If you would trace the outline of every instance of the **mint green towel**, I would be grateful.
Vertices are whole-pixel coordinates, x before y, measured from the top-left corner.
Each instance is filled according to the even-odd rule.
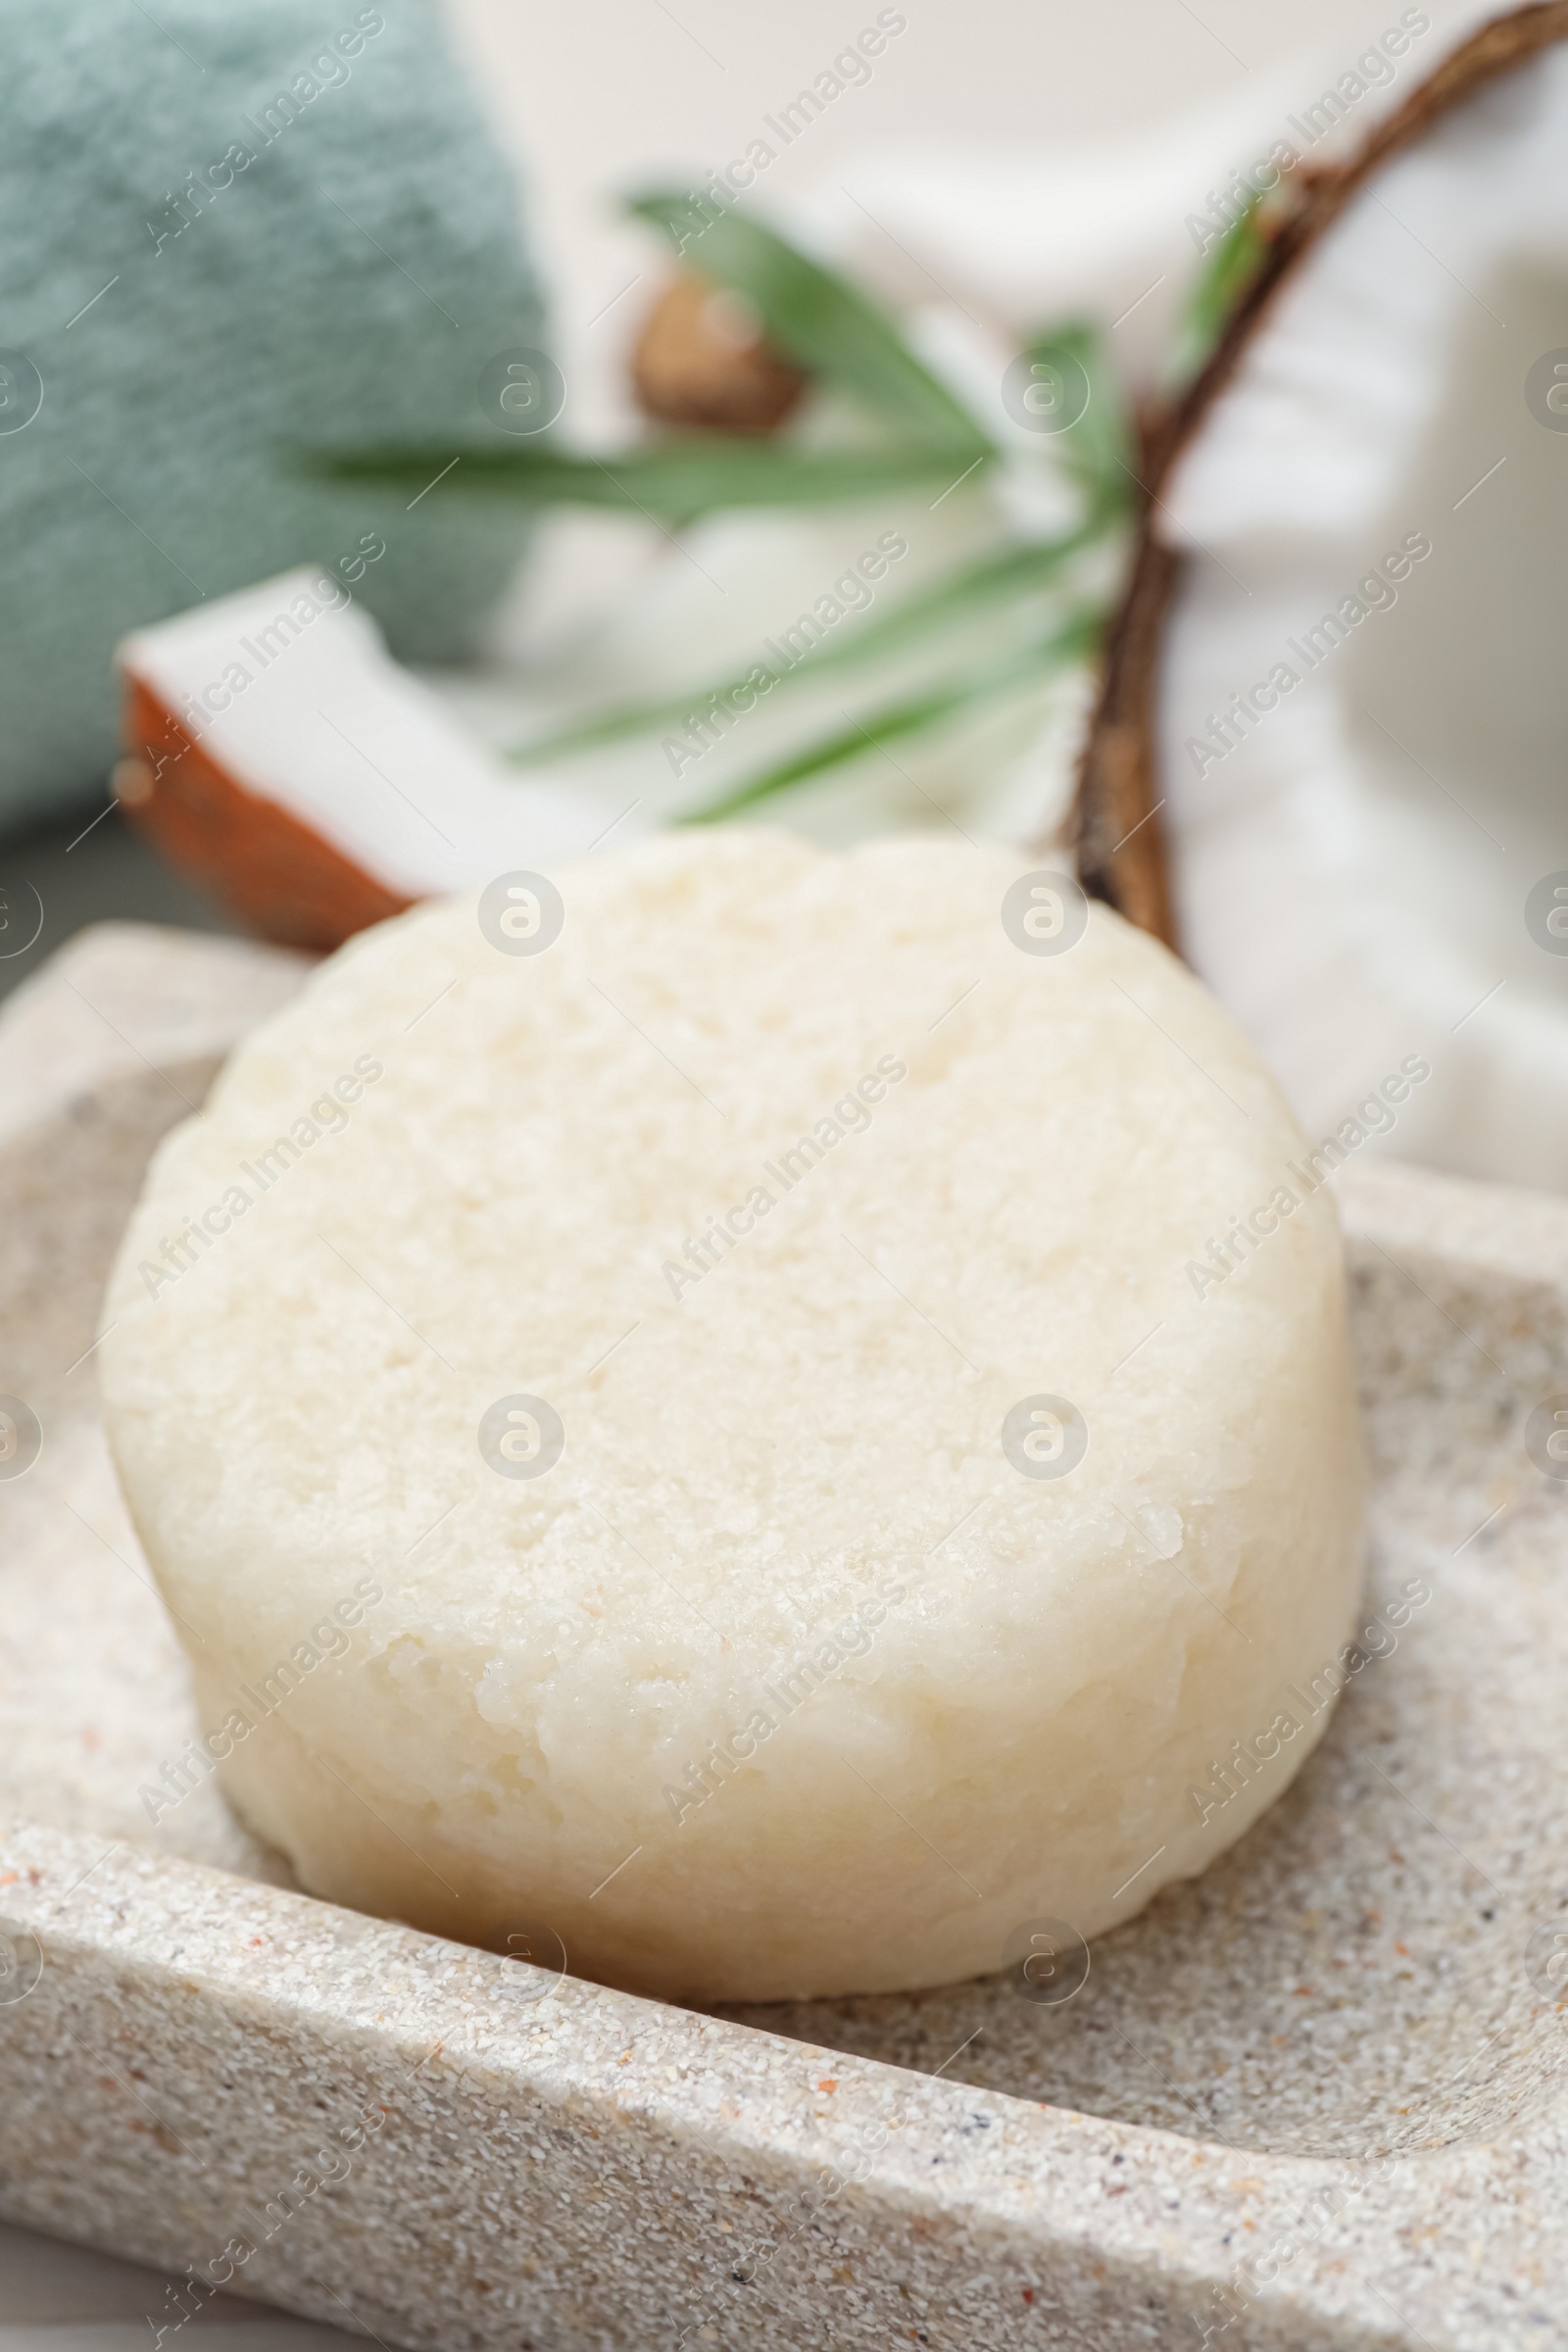
[[[517,551],[516,518],[479,505],[320,485],[291,472],[287,453],[300,443],[468,439],[483,431],[475,382],[492,354],[540,342],[538,292],[520,233],[518,193],[427,0],[75,0],[61,10],[0,0],[0,824],[100,789],[117,742],[111,647],[123,631],[308,560],[337,566],[405,657],[449,660],[467,653]]]

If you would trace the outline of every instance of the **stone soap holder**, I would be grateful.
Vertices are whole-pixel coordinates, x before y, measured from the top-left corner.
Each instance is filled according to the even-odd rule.
[[[0,1387],[37,1413],[44,1448],[26,1477],[0,1481],[0,2215],[411,2346],[649,2350],[660,2346],[1025,2348],[1481,2352],[1568,2341],[1568,1810],[1564,1801],[1564,1504],[1541,1406],[1568,1386],[1568,1205],[1384,1166],[1342,1173],[1373,1496],[1366,1645],[1325,1740],[1286,1796],[1220,1863],[1093,1947],[1089,1980],[1065,2002],[1038,1969],[926,1993],[693,2014],[339,1910],[298,1893],[203,1783],[152,1830],[136,1792],[195,1732],[181,1656],[119,1502],[95,1411],[91,1348],[108,1260],[156,1138],[197,1101],[228,1043],[296,985],[299,963],[270,952],[117,926],[81,936],[0,1019]]]

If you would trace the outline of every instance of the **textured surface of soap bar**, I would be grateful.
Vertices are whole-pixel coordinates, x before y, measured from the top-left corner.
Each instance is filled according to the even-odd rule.
[[[191,1642],[200,1707],[236,1805],[314,1891],[505,1948],[518,1935],[585,1974],[682,1998],[934,1985],[1000,1968],[1018,1932],[1092,1936],[1228,1847],[1285,1785],[1329,1719],[1296,1690],[1346,1641],[1360,1580],[1360,1485],[1336,1221],[1276,1088],[1222,1013],[1163,949],[998,852],[908,838],[831,858],[780,835],[681,834],[417,911],[353,942],[237,1054],[203,1112],[162,1147],[121,1255],[100,1360],[113,1446],[141,1540]]]

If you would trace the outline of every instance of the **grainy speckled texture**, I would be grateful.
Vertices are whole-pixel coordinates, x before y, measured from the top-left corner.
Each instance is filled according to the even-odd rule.
[[[698,2016],[567,1980],[549,1987],[512,1964],[213,1870],[268,1867],[198,1792],[139,1845],[132,1778],[175,1748],[190,1720],[173,1649],[108,1485],[94,1486],[91,1398],[74,1403],[103,1269],[148,1148],[182,1103],[137,1049],[194,1097],[225,1034],[292,984],[283,958],[123,931],[83,942],[0,1025],[0,1247],[7,1254],[0,1387],[38,1397],[48,1449],[28,1480],[0,1487],[0,1592],[9,1659],[0,1688],[0,1811],[25,1814],[0,1852],[0,1916],[42,1941],[44,1973],[25,2000],[0,2006],[0,2213],[198,2272],[241,2231],[259,2243],[230,2285],[416,2346],[649,2347],[689,2340],[752,2346],[1188,2347],[1484,2352],[1561,2343],[1568,2298],[1567,2017],[1526,1975],[1528,1934],[1564,1908],[1562,1497],[1524,1455],[1524,1417],[1568,1378],[1568,1205],[1386,1169],[1342,1177],[1376,1497],[1372,1601],[1417,1575],[1433,1595],[1355,1680],[1298,1784],[1217,1869],[1097,1945],[1089,1986],[1065,2009],[1035,2008],[999,1981],[925,1995]],[[264,2209],[367,2106],[385,2118],[269,2238]],[[1228,2315],[1214,2288],[1272,2247],[1277,2275]]]
[[[1307,1144],[1256,1054],[1174,956],[1102,906],[1066,955],[1022,954],[998,910],[1030,886],[1014,852],[906,834],[829,856],[780,831],[733,826],[674,830],[558,868],[564,928],[546,955],[501,955],[477,893],[425,905],[351,943],[232,1057],[206,1107],[161,1147],[122,1246],[95,1362],[110,1443],[133,1524],[184,1636],[204,1725],[223,1727],[220,1785],[233,1809],[318,1897],[504,1952],[520,1908],[563,1938],[575,1974],[688,2006],[906,1991],[989,1974],[1018,1923],[1053,1912],[1095,1936],[1232,1846],[1306,1760],[1332,1710],[1305,1717],[1250,1788],[1199,1813],[1186,1791],[1351,1637],[1363,1574],[1363,1485],[1340,1231],[1326,1193],[1295,1206],[1245,1273],[1196,1298],[1187,1263],[1237,1201],[1266,1201]],[[1042,1389],[1069,1399],[1084,1458],[1007,1458],[1002,1432]],[[511,1464],[478,1437],[521,1391],[546,1398],[564,1453]],[[205,1202],[213,1230],[182,1275],[162,1254]]]

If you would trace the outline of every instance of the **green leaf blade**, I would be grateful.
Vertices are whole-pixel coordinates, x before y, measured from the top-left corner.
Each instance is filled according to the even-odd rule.
[[[1023,356],[1031,363],[1058,367],[1063,359],[1082,370],[1089,394],[1084,413],[1053,442],[1067,471],[1090,500],[1092,509],[1106,521],[1127,508],[1134,454],[1124,403],[1117,393],[1103,335],[1096,322],[1070,319],[1032,338]]]
[[[886,705],[751,777],[714,801],[672,820],[683,826],[726,821],[796,785],[824,774],[891,742],[926,733],[969,706],[982,702],[999,703],[1041,684],[1050,674],[1088,654],[1104,620],[1100,611],[1085,611],[1076,613],[1045,643],[1029,646],[987,668],[900,703]]]
[[[638,512],[666,522],[680,522],[722,508],[792,508],[868,501],[886,493],[950,480],[955,452],[930,443],[848,450],[759,444],[716,436],[649,443],[604,460],[566,453],[549,443],[527,448],[476,448],[460,452],[456,465],[449,447],[391,446],[360,452],[307,452],[306,469],[320,477],[411,488],[417,496],[504,495],[531,505],[570,504]]]
[[[810,372],[849,395],[894,430],[972,454],[992,446],[981,425],[911,351],[895,324],[849,282],[802,254],[764,225],[676,192],[653,190],[630,201],[631,214],[666,231],[686,267],[747,299],[757,311],[769,339]]]
[[[842,639],[829,639],[811,648],[789,669],[773,672],[774,685],[809,683],[823,673],[869,665],[904,651],[938,628],[968,624],[1031,592],[1044,590],[1079,551],[1095,542],[1103,526],[1095,521],[1061,540],[1009,545],[942,576]],[[677,696],[622,705],[514,749],[508,756],[523,764],[535,764],[685,720],[690,713],[715,701],[726,702],[751,683],[758,666]]]
[[[1184,385],[1200,372],[1230,316],[1267,255],[1269,241],[1260,220],[1266,196],[1257,193],[1209,253],[1187,301],[1171,361],[1170,377],[1173,384]]]

